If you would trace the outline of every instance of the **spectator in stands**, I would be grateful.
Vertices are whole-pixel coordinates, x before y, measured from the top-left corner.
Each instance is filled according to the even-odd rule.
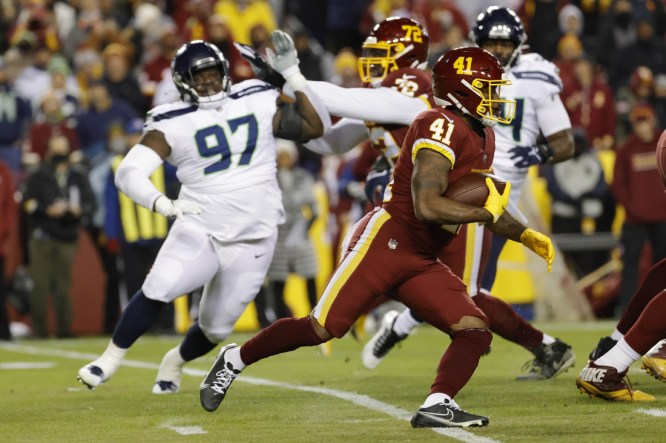
[[[165,78],[171,78],[170,67],[171,61],[177,49],[180,45],[180,40],[174,28],[168,28],[162,34],[157,44],[157,54],[145,64],[139,77],[139,81],[142,92],[152,103],[158,84]]]
[[[564,90],[569,90],[576,86],[576,78],[574,72],[574,68],[577,60],[583,55],[583,47],[578,37],[573,34],[564,34],[558,42],[557,51],[557,56],[553,61],[560,71],[560,77],[562,81]]]
[[[615,96],[616,98],[615,102],[617,117],[617,128],[616,133],[618,142],[622,143],[631,131],[632,127],[630,119],[631,111],[637,103],[649,103],[655,110],[658,127],[666,127],[666,98],[658,98],[656,95],[656,88],[655,79],[650,68],[646,66],[639,66],[633,72],[630,78],[629,84],[619,88]]]
[[[624,48],[617,51],[614,56],[609,73],[611,86],[616,90],[621,86],[626,85],[629,81],[632,72],[639,66],[646,66],[650,68],[655,76],[662,75],[666,75],[666,42],[655,36],[654,29],[653,17],[647,16],[641,18],[636,21],[636,40],[628,45]],[[608,51],[607,47],[604,51]]]
[[[595,59],[607,70],[611,68],[614,54],[623,49],[635,41],[635,29],[632,23],[634,11],[631,0],[615,0],[610,11],[606,14],[601,15],[599,19],[599,29],[595,37],[597,43],[594,54]],[[587,16],[585,24],[589,23]]]
[[[69,118],[79,113],[80,107],[80,90],[76,79],[72,74],[72,70],[66,60],[61,56],[53,56],[50,60],[47,66],[47,70],[51,76],[51,89],[44,94],[46,95],[52,92],[58,96],[61,102],[61,111],[65,118]],[[44,100],[44,96],[42,96],[42,104]]]
[[[215,2],[215,0],[187,0],[186,9],[189,13],[189,16],[185,22],[182,31],[182,41],[202,40],[206,40],[206,21],[211,15]]]
[[[225,18],[234,40],[244,44],[251,44],[250,31],[257,25],[263,25],[269,33],[277,28],[276,20],[272,9],[269,3],[265,0],[218,0],[215,6],[215,14],[219,15]]]
[[[362,83],[361,82],[358,73],[357,61],[358,59],[354,53],[350,48],[343,48],[336,56],[334,62],[334,75],[331,82],[340,86],[347,87],[360,87]]]
[[[77,122],[72,118],[67,118],[65,111],[66,107],[58,95],[52,91],[44,96],[39,113],[37,115],[29,131],[29,152],[38,155],[40,160],[44,159],[46,154],[50,138],[54,135],[62,135],[68,139],[71,151],[78,151],[80,147],[78,136],[75,127]]]
[[[569,114],[573,127],[579,127],[584,129],[587,135],[589,143],[596,149],[602,150],[614,148],[615,122],[615,113],[613,92],[602,76],[597,73],[597,66],[594,60],[587,55],[583,55],[576,62],[574,66],[575,83],[568,89],[563,89],[562,100]]]
[[[652,245],[652,264],[666,257],[666,195],[660,191],[662,187],[661,179],[657,169],[657,161],[654,147],[661,131],[656,125],[656,120],[653,108],[646,104],[637,104],[631,112],[632,132],[624,143],[617,151],[612,188],[617,200],[625,209],[626,219],[622,229],[621,243],[623,250],[623,267],[619,298],[615,313],[619,317],[636,289],[639,279],[639,263],[646,243]]]
[[[610,195],[610,189],[604,177],[604,172],[595,152],[591,151],[584,131],[579,128],[574,128],[574,134],[575,152],[573,157],[567,161],[555,164],[545,164],[540,166],[541,175],[546,179],[547,189],[551,197],[552,219],[551,226],[553,234],[583,233],[583,219],[593,220],[602,217],[605,209],[613,209],[614,202]],[[609,256],[608,252],[586,251],[578,251],[566,254],[570,263],[579,277],[586,275],[598,268],[608,261]]]
[[[235,83],[255,77],[247,61],[243,58],[233,44],[234,40],[228,25],[228,21],[220,14],[212,14],[206,22],[205,35],[205,40],[215,45],[223,54],[229,62],[230,73],[233,84]]]
[[[136,111],[127,103],[121,99],[112,97],[105,82],[97,80],[90,83],[88,94],[89,103],[87,109],[80,114],[77,123],[77,132],[81,146],[81,151],[85,160],[90,161],[96,156],[104,153],[108,131],[113,124],[125,125],[131,120],[138,117]]]
[[[69,165],[70,148],[67,138],[57,135],[50,138],[47,159],[40,168],[28,178],[23,201],[23,209],[28,217],[29,234],[30,272],[35,284],[30,301],[33,330],[37,337],[44,338],[48,336],[47,316],[47,300],[49,293],[53,294],[57,322],[56,333],[57,337],[71,337],[71,266],[76,249],[79,226],[92,214],[95,203],[87,178]]]
[[[6,307],[5,260],[9,237],[13,226],[17,223],[16,212],[16,204],[14,198],[14,192],[15,188],[10,170],[4,162],[0,160],[0,214],[3,214],[0,218],[0,340],[10,340],[11,336],[9,326],[9,319]]]
[[[311,308],[317,305],[317,292],[315,279],[317,272],[317,261],[313,244],[308,232],[317,217],[317,207],[314,191],[314,180],[311,174],[306,170],[297,166],[298,151],[294,142],[285,140],[276,140],[278,170],[277,175],[279,185],[282,192],[282,200],[285,210],[286,222],[278,227],[278,237],[272,261],[267,276],[275,297],[275,311],[277,318],[293,317],[292,313],[285,301],[285,286],[288,275],[292,272],[306,279],[307,294]]]
[[[309,80],[323,80],[321,53],[316,53],[311,44],[310,37],[306,31],[303,30],[294,32],[294,44],[297,51],[302,73]]]
[[[27,100],[19,95],[14,86],[13,80],[4,59],[0,56],[0,102],[4,104],[5,111],[0,114],[0,161],[4,161],[14,173],[15,184],[17,183],[21,166],[21,146],[30,126],[32,117],[32,112],[30,104]]]
[[[103,80],[106,83],[108,91],[111,97],[121,99],[131,105],[137,115],[144,115],[148,110],[148,102],[141,90],[138,80],[131,70],[130,61],[128,51],[124,45],[117,43],[112,43],[105,48],[103,54],[104,71]]]

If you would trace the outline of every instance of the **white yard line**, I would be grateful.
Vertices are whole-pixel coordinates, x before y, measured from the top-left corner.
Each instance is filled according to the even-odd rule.
[[[409,422],[413,413],[404,409],[390,405],[362,394],[326,388],[292,384],[254,377],[238,376],[237,381],[256,385],[269,386],[311,393],[321,394],[331,396],[377,412],[383,413],[397,419]],[[0,344],[0,349],[34,355],[47,356],[87,361],[96,359],[98,355],[56,349],[22,345],[11,343]],[[461,441],[471,443],[500,443],[499,441],[490,438],[479,436],[460,428],[430,428],[434,432]],[[206,433],[205,429],[195,426],[176,426],[166,423],[160,426],[178,432]],[[158,369],[159,365],[152,363],[134,360],[124,360],[122,366],[146,369]],[[200,378],[205,376],[207,372],[203,370],[184,368],[184,374]]]
[[[640,408],[642,409],[636,409],[635,412],[644,414],[656,417],[666,417],[666,409],[658,409],[654,408],[650,409],[646,409]]]

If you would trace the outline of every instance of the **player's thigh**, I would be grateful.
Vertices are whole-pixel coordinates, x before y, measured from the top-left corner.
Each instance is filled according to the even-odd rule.
[[[220,271],[205,285],[201,302],[199,322],[209,339],[216,341],[224,340],[232,331],[235,323],[259,291],[270,265],[277,236],[277,232],[270,237],[264,239],[216,246],[220,263]]]
[[[400,285],[396,292],[397,298],[416,313],[421,319],[447,333],[451,331],[451,326],[457,324],[464,317],[476,317],[480,319],[487,325],[488,320],[484,313],[477,307],[467,293],[463,282],[446,267],[440,264],[434,264],[429,271],[416,275]]]
[[[371,212],[358,227],[345,256],[334,272],[313,312],[314,317],[329,333],[338,338],[343,336],[360,315],[366,313],[376,298],[389,292],[413,272],[413,267],[419,265],[412,252],[413,248],[408,235],[384,210]],[[393,248],[388,245],[395,244]]]
[[[188,293],[207,283],[215,274],[218,269],[218,263],[214,248],[207,234],[196,227],[190,224],[177,221],[172,227],[142,287],[144,294],[151,299],[168,302],[183,294]]]

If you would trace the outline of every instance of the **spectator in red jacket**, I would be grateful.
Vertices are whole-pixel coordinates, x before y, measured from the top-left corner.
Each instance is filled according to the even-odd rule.
[[[662,191],[661,179],[657,169],[657,161],[654,147],[661,131],[656,126],[655,112],[652,107],[646,104],[637,104],[631,113],[632,132],[617,151],[612,190],[618,202],[624,206],[626,213],[626,219],[622,229],[621,243],[623,248],[623,267],[619,298],[616,313],[621,314],[636,288],[639,280],[639,261],[646,241],[652,246],[652,264],[666,258],[666,196]]]
[[[0,214],[3,214],[0,218],[0,340],[7,340],[11,339],[8,316],[5,303],[4,279],[5,261],[5,253],[10,234],[12,227],[12,223],[16,223],[16,212],[17,206],[14,199],[14,186],[11,172],[8,166],[2,161],[0,161]]]

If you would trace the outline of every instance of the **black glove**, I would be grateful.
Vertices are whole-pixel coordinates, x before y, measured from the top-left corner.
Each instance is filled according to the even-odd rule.
[[[513,155],[510,157],[514,162],[515,166],[521,168],[526,168],[532,165],[546,163],[553,157],[553,151],[546,143],[533,146],[518,146],[511,149],[508,151]]]
[[[257,78],[268,83],[281,90],[285,84],[285,80],[282,75],[272,68],[259,52],[255,50],[252,46],[234,42],[235,47],[237,48],[243,58],[248,61],[254,73]]]

